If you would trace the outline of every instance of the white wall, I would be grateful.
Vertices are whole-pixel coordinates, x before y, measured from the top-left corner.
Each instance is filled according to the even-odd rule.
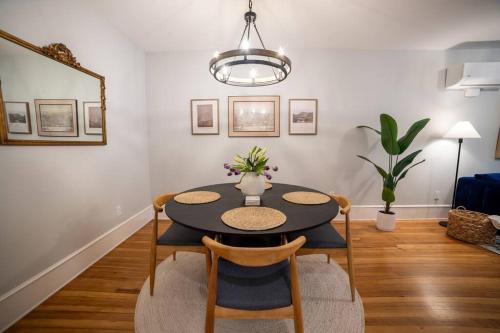
[[[82,65],[106,77],[107,126],[108,146],[56,147],[26,147],[0,146],[0,296],[76,250],[94,240],[150,204],[150,195],[145,94],[145,58],[144,53],[87,7],[84,1],[45,0],[41,1],[4,1],[0,2],[0,28],[36,45],[44,45],[54,42],[63,42],[69,47]],[[120,204],[124,214],[117,216],[115,207]]]
[[[500,61],[500,49],[480,50],[429,51],[373,51],[293,50],[289,52],[293,65],[291,77],[279,84],[260,88],[231,87],[217,82],[209,75],[208,61],[213,51],[154,53],[147,55],[147,94],[150,134],[150,160],[153,195],[168,190],[177,191],[204,184],[230,181],[221,166],[236,153],[244,152],[254,145],[267,146],[272,163],[281,166],[273,181],[304,185],[326,191],[333,190],[351,197],[354,205],[380,205],[381,182],[372,166],[357,158],[356,154],[367,155],[384,165],[386,158],[374,134],[354,128],[365,123],[379,128],[378,115],[384,112],[393,115],[400,123],[400,135],[416,120],[426,117],[433,119],[409,151],[422,147],[426,163],[412,170],[397,190],[397,204],[410,205],[436,205],[449,204],[451,200],[457,149],[457,142],[439,138],[457,120],[470,120],[482,136],[480,140],[465,141],[462,153],[461,176],[483,172],[500,171],[500,160],[494,160],[494,153],[500,122],[500,92],[485,92],[476,98],[464,98],[463,93],[442,90],[441,73],[448,63],[464,61]],[[227,95],[281,95],[281,136],[277,138],[227,138]],[[318,136],[288,136],[288,98],[319,98],[319,117]],[[190,98],[220,98],[221,135],[216,136],[192,136],[190,129]],[[413,217],[426,217],[430,214],[428,209],[412,210]],[[442,199],[434,201],[434,190],[440,191]],[[440,208],[436,214],[444,214],[447,208]],[[370,211],[366,217],[374,217]]]

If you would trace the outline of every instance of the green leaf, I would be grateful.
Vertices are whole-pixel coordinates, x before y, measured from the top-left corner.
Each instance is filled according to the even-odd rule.
[[[422,150],[418,150],[408,155],[397,163],[394,167],[393,170],[393,175],[396,177],[409,165],[412,163],[415,158]]]
[[[408,130],[405,135],[398,140],[399,152],[399,154],[402,154],[410,145],[414,139],[418,134],[427,124],[430,120],[430,118],[425,118],[414,123]]]
[[[253,160],[253,156],[255,152],[258,148],[257,146],[254,146],[250,152],[248,156],[248,159]]]
[[[396,185],[401,179],[405,178],[406,175],[409,170],[414,167],[424,162],[425,162],[425,158],[424,160],[418,162],[414,164],[409,167],[404,171],[403,172],[398,179],[397,178]]]
[[[386,187],[391,190],[394,190],[396,185],[395,182],[395,177],[393,177],[393,175],[389,173],[385,179],[384,180],[384,187]]]
[[[382,199],[384,202],[391,203],[395,201],[395,196],[394,191],[386,187],[384,187],[382,193]]]
[[[381,132],[381,141],[384,148],[387,153],[391,155],[399,155],[400,151],[397,139],[397,134],[398,130],[396,121],[388,114],[380,114]]]
[[[382,177],[385,178],[387,177],[387,174],[385,170],[367,158],[363,156],[359,155],[356,155],[360,158],[367,161],[373,165],[375,165],[374,166]]]
[[[369,129],[375,132],[380,135],[381,133],[380,131],[371,127],[363,125],[359,125],[361,126],[357,126],[356,128],[364,128]]]

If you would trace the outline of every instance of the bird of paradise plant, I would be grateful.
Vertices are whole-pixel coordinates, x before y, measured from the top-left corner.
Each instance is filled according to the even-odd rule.
[[[413,162],[422,149],[416,151],[402,158],[401,155],[406,151],[420,131],[425,127],[431,118],[426,118],[418,121],[413,124],[402,137],[398,139],[398,128],[396,120],[387,114],[380,114],[380,123],[381,129],[379,130],[363,125],[356,128],[365,128],[371,130],[380,135],[382,146],[388,155],[388,167],[386,170],[370,160],[366,156],[356,155],[360,158],[367,161],[372,164],[383,179],[382,199],[385,203],[385,208],[383,213],[387,214],[391,214],[391,204],[396,200],[395,195],[395,191],[398,184],[401,180],[405,178],[409,170],[425,161],[425,159],[415,163]]]

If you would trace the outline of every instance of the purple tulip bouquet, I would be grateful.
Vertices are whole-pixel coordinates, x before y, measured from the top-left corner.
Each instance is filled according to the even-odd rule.
[[[264,175],[268,180],[272,180],[271,170],[277,172],[278,168],[277,166],[271,167],[267,165],[268,159],[266,156],[267,149],[254,146],[245,158],[237,154],[234,158],[234,164],[224,163],[224,168],[230,171],[227,174],[228,176],[244,174],[254,172],[257,176]]]

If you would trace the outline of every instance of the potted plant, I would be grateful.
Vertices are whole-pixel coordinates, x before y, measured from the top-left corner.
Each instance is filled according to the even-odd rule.
[[[409,170],[419,164],[423,163],[425,159],[415,163],[413,162],[422,149],[418,150],[403,157],[401,155],[406,151],[420,131],[425,127],[431,118],[426,118],[418,121],[413,124],[402,137],[398,139],[398,128],[397,123],[394,118],[387,114],[380,114],[380,131],[368,126],[357,126],[357,128],[365,128],[371,130],[380,135],[382,145],[388,156],[388,165],[387,170],[381,167],[366,157],[357,155],[360,158],[367,161],[373,165],[382,178],[383,182],[382,194],[381,196],[385,204],[384,210],[379,211],[377,215],[376,225],[379,230],[388,231],[395,230],[396,214],[391,209],[391,205],[395,200],[395,191],[398,184],[401,180],[405,178]]]
[[[254,146],[245,158],[239,155],[234,156],[234,164],[225,163],[224,168],[229,170],[228,176],[244,174],[243,175],[240,181],[240,187],[243,194],[247,196],[259,196],[263,194],[265,190],[265,181],[264,177],[269,180],[273,179],[270,173],[271,167],[267,166],[268,159],[266,156],[267,149]],[[272,168],[272,171],[278,171],[278,167],[276,166]]]

